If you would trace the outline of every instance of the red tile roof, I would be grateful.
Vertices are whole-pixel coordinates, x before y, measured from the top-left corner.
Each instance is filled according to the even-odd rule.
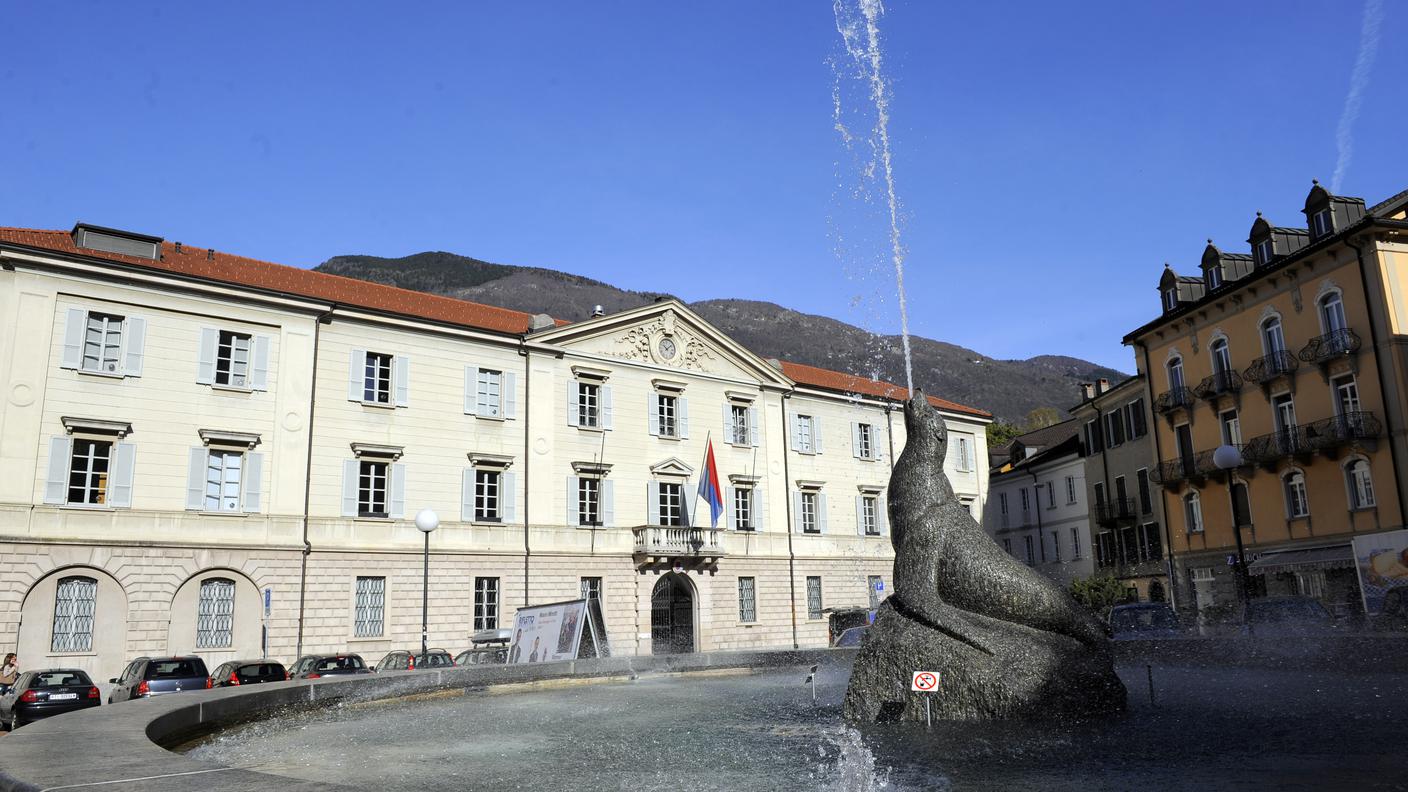
[[[910,397],[908,389],[894,384],[812,366],[782,360],[781,365],[784,374],[800,384],[828,390],[872,396],[897,400],[906,400]],[[932,396],[926,396],[930,404],[939,409],[963,413],[985,418],[992,418],[992,413]]]
[[[178,251],[175,243],[162,242],[162,259],[154,260],[78,247],[68,231],[0,227],[0,242],[57,252],[101,259],[137,267],[350,306],[508,334],[528,333],[528,313],[232,255],[188,246]],[[783,372],[798,383],[828,390],[902,400],[909,398],[908,390],[897,385],[797,363],[782,362]],[[991,413],[931,396],[928,401],[939,409],[991,418]],[[555,320],[559,326],[568,322]]]
[[[163,242],[161,260],[153,260],[78,247],[68,231],[0,228],[0,241],[57,252],[104,259],[137,267],[309,298],[341,305],[426,319],[464,327],[510,334],[527,333],[530,314],[518,311],[410,290],[217,252],[208,258],[206,249],[184,247],[178,253],[175,243]]]

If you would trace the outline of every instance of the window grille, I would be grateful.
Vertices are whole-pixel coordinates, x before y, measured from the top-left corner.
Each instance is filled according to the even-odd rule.
[[[823,615],[822,589],[821,576],[809,576],[806,578],[808,619],[820,619]]]
[[[738,581],[739,603],[739,622],[756,622],[756,600],[755,577],[740,577]]]
[[[475,577],[474,609],[474,630],[498,629],[499,620],[499,577]]]
[[[68,577],[57,581],[51,651],[58,653],[87,652],[92,650],[97,583],[95,579],[84,577]]]
[[[382,636],[384,629],[385,577],[356,577],[355,626],[354,633],[356,637],[371,637]]]
[[[200,584],[199,601],[196,630],[197,648],[223,648],[232,646],[234,611],[235,584],[233,580],[218,578],[205,580]]]

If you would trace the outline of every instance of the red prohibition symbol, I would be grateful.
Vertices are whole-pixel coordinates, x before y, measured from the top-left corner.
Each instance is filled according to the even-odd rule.
[[[937,689],[939,679],[937,673],[927,672],[914,672],[912,680],[912,690],[919,692],[931,692]]]

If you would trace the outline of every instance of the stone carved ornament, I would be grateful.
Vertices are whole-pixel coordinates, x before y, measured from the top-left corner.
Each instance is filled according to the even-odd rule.
[[[669,310],[653,322],[633,328],[616,341],[621,348],[614,356],[668,366],[707,372],[706,361],[715,359],[715,355],[704,342],[678,325],[677,316],[673,310]]]

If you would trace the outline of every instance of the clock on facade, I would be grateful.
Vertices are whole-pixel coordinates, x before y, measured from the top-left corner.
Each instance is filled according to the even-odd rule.
[[[676,344],[672,339],[667,337],[660,340],[658,347],[659,354],[666,360],[673,359],[676,353]]]

